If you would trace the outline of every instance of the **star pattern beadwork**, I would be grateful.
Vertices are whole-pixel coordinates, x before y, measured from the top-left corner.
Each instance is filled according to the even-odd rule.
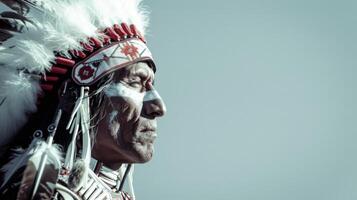
[[[138,57],[138,48],[133,45],[134,44],[125,43],[121,50],[121,54],[122,52],[125,56],[129,56],[133,58]]]

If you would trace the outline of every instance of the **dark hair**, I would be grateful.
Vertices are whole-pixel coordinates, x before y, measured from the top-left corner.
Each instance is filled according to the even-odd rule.
[[[108,102],[108,97],[104,94],[103,90],[106,86],[111,84],[113,81],[115,72],[113,72],[108,75],[100,80],[95,86],[95,88],[91,88],[92,92],[91,91],[90,98],[91,122],[90,121],[91,127],[91,135],[92,145],[95,141],[95,138],[98,131],[98,124],[104,117],[107,114],[104,108],[104,104],[105,106]]]

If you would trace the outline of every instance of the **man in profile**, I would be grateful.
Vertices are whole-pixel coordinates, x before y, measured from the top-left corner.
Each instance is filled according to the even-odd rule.
[[[1,157],[0,199],[134,199],[131,177],[133,163],[145,163],[153,157],[153,144],[156,137],[156,118],[164,115],[166,111],[164,103],[154,86],[154,78],[156,67],[144,37],[148,19],[140,0],[93,0],[59,1],[55,0],[41,1],[14,1],[9,0],[1,2],[9,8],[1,13],[0,24],[1,53],[0,58],[0,125],[2,139],[0,143]],[[129,192],[123,192],[124,182],[128,176]]]

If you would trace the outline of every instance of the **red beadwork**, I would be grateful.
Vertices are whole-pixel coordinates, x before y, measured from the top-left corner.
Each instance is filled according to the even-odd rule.
[[[121,53],[125,54],[125,56],[131,56],[133,58],[138,57],[138,48],[131,44],[127,43],[126,42],[121,50]]]
[[[86,51],[93,52],[94,48],[90,45],[86,43],[82,43],[81,41],[81,45]]]
[[[143,36],[139,30],[137,30],[137,34],[141,40],[145,43],[146,43],[146,40],[144,36]]]
[[[70,51],[74,56],[79,57],[83,59],[84,58],[87,56],[83,51],[75,50],[70,50]]]
[[[133,36],[134,35],[131,31],[127,24],[125,23],[121,23],[121,26],[126,33],[130,36]]]
[[[134,24],[131,24],[130,27],[131,32],[136,36],[139,36],[137,32],[137,30]]]
[[[122,28],[122,27],[117,24],[115,24],[114,27],[114,31],[119,34],[121,38],[125,38],[127,35],[123,29]]]
[[[49,84],[40,84],[40,86],[44,91],[48,91],[48,92],[53,90],[53,85]]]
[[[119,41],[119,40],[124,38],[136,36],[145,43],[146,43],[144,36],[143,36],[133,23],[129,26],[125,23],[121,23],[120,25],[116,24],[111,28],[106,28],[102,36],[102,40],[93,37],[89,39],[89,43],[80,43],[84,50],[89,52],[93,52],[95,48],[102,48],[105,44],[109,44],[111,40]],[[55,58],[56,64],[51,67],[51,71],[49,72],[50,76],[42,77],[45,84],[41,84],[41,88],[45,91],[52,91],[56,82],[60,80],[61,76],[56,75],[65,75],[69,71],[68,67],[72,67],[76,64],[75,60],[59,56]],[[88,67],[84,67],[80,70],[79,74],[82,80],[84,80],[93,77],[94,69]],[[75,50],[70,50],[71,54],[83,59],[87,57],[87,56],[83,51]],[[137,49],[125,49],[124,53],[135,57],[134,53],[137,53]],[[54,84],[46,84],[49,82]]]
[[[114,41],[118,41],[120,38],[120,37],[112,28],[107,28],[106,31],[107,35],[109,35],[111,39],[116,40]]]
[[[93,75],[95,71],[93,68],[87,65],[88,66],[84,66],[79,70],[78,75],[80,76],[81,80],[85,80],[91,78]]]
[[[106,35],[103,35],[103,43],[106,44],[110,43],[110,37]]]
[[[102,47],[103,45],[101,41],[99,39],[95,38],[90,38],[90,42],[93,43],[94,46],[98,48]]]
[[[62,74],[60,75],[66,74],[68,70],[60,67],[54,66],[52,66],[51,71],[51,73],[58,74]]]
[[[84,58],[87,56],[83,51],[76,50],[77,56],[78,56],[83,59]]]
[[[133,24],[130,25],[131,32],[133,32],[133,34],[143,41],[145,43],[146,43],[145,39],[138,29],[137,30],[136,26]]]
[[[73,60],[61,57],[56,57],[55,60],[56,63],[59,64],[68,66],[72,66],[71,67],[75,65],[75,61]]]
[[[59,77],[53,76],[45,76],[47,77],[43,77],[46,82],[55,82],[59,80]]]

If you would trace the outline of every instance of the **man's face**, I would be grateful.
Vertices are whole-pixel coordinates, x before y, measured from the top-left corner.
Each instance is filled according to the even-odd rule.
[[[156,137],[156,131],[157,125],[156,118],[164,115],[166,110],[165,105],[153,86],[154,76],[153,70],[145,63],[138,63],[129,66],[117,71],[113,83],[103,90],[108,99],[108,103],[104,107],[106,114],[103,119],[99,121],[97,134],[93,149],[93,156],[97,159],[102,161],[109,167],[115,168],[117,164],[124,163],[130,163],[147,162],[152,158],[154,149],[153,144]]]

